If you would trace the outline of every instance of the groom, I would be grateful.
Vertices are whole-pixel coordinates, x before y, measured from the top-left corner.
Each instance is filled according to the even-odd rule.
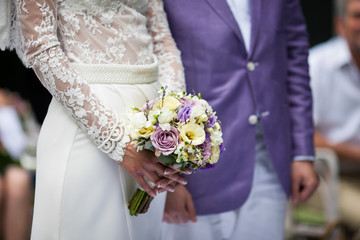
[[[291,195],[292,201],[296,203],[307,199],[316,188],[318,181],[311,162],[314,158],[312,112],[312,102],[307,63],[308,49],[306,29],[298,0],[163,0],[173,35],[182,54],[182,60],[184,65],[188,92],[201,92],[202,96],[212,105],[222,123],[224,143],[226,150],[215,168],[208,170],[200,170],[188,178],[187,188],[179,185],[174,193],[168,194],[164,217],[164,221],[169,222],[164,227],[164,239],[265,239],[278,240],[283,239],[284,222],[287,197]]]

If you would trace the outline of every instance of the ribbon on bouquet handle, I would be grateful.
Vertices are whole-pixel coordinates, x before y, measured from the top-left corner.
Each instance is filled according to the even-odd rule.
[[[143,176],[143,177],[145,181],[148,185],[150,188],[154,189],[156,186],[156,184],[151,181],[147,176]],[[140,187],[138,187],[142,190],[145,190],[143,189]]]

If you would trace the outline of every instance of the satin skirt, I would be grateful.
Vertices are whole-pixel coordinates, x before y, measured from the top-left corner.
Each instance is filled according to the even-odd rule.
[[[146,214],[135,217],[130,217],[127,205],[136,189],[137,185],[133,178],[114,161],[96,147],[57,101],[53,99],[42,127],[38,143],[35,200],[32,234],[31,240],[97,240],[101,239],[112,240],[138,240],[149,239],[153,240],[160,239],[161,227],[161,221],[163,213],[166,194],[159,194],[152,202],[149,210]],[[146,101],[157,97],[160,85],[157,81],[142,84],[106,83],[97,84],[94,80],[90,86],[102,103],[110,108],[119,116],[125,119],[125,114],[131,106],[141,107]]]

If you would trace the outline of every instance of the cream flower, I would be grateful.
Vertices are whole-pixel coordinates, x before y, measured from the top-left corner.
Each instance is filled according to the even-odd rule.
[[[208,111],[211,111],[210,115],[211,113],[212,115],[212,110],[211,112],[212,109],[210,105],[209,106],[208,102],[203,99],[199,99],[199,101],[198,101],[200,105],[204,106]]]
[[[164,123],[168,123],[172,121],[174,118],[174,112],[168,107],[170,106],[165,105],[161,110],[161,112],[159,116],[158,115],[158,120],[160,124]]]
[[[188,161],[188,155],[186,151],[186,147],[184,142],[180,142],[177,147],[177,148],[174,153],[177,155],[177,159],[176,161],[177,163],[184,162]]]
[[[214,147],[215,144],[216,146],[220,145],[223,141],[222,137],[222,133],[220,129],[219,130],[209,129],[210,135],[211,143]]]
[[[198,105],[196,105],[191,109],[190,122],[197,123],[203,122],[208,120],[208,116],[206,114],[206,108],[202,106]]]
[[[146,125],[147,120],[146,117],[143,112],[139,112],[135,113],[132,117],[132,122],[131,122],[134,127],[134,129],[139,129]]]
[[[157,121],[158,116],[160,115],[161,111],[160,109],[153,109],[149,111],[149,116],[148,114],[149,121],[153,124],[155,124]]]
[[[177,107],[181,105],[181,102],[180,104],[179,100],[172,96],[166,96],[163,100],[159,100],[159,101],[155,103],[154,108],[156,108],[160,109],[165,106],[168,106],[170,110],[171,111],[175,110]]]
[[[212,149],[212,156],[210,158],[209,162],[210,164],[214,164],[218,162],[219,157],[220,153],[220,147],[218,146],[213,146]]]
[[[183,141],[187,142],[194,146],[202,144],[205,140],[205,132],[202,126],[201,126],[197,124],[190,123],[188,124],[183,125],[180,131],[180,135]]]
[[[213,128],[215,131],[221,131],[221,127],[219,123],[220,122],[216,122]]]
[[[169,105],[168,107],[167,105],[162,108],[159,117],[158,115],[159,126],[164,130],[170,131],[170,123],[174,118],[174,112],[169,109]]]
[[[164,98],[164,102],[163,104],[164,106],[168,106],[170,110],[170,111],[174,111],[177,107],[181,105],[181,102],[180,104],[179,100],[172,96],[168,96]]]
[[[132,121],[131,119],[129,126],[130,134],[133,139],[135,139],[141,136],[142,137],[144,137],[148,138],[155,129],[151,122],[147,121],[146,117],[143,112],[137,112],[131,116]]]

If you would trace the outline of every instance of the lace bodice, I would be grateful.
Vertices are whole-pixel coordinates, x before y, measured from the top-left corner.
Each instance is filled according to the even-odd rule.
[[[170,34],[161,0],[16,0],[17,18],[21,32],[21,39],[23,47],[23,61],[33,68],[43,84],[77,122],[99,148],[116,161],[121,161],[124,153],[124,148],[129,140],[123,121],[100,102],[87,83],[86,79],[82,79],[71,66],[71,62],[95,64],[151,64],[154,60],[154,54],[159,62],[159,80],[162,85],[168,85],[171,89],[178,90],[184,89],[183,68],[180,59],[180,55]]]

